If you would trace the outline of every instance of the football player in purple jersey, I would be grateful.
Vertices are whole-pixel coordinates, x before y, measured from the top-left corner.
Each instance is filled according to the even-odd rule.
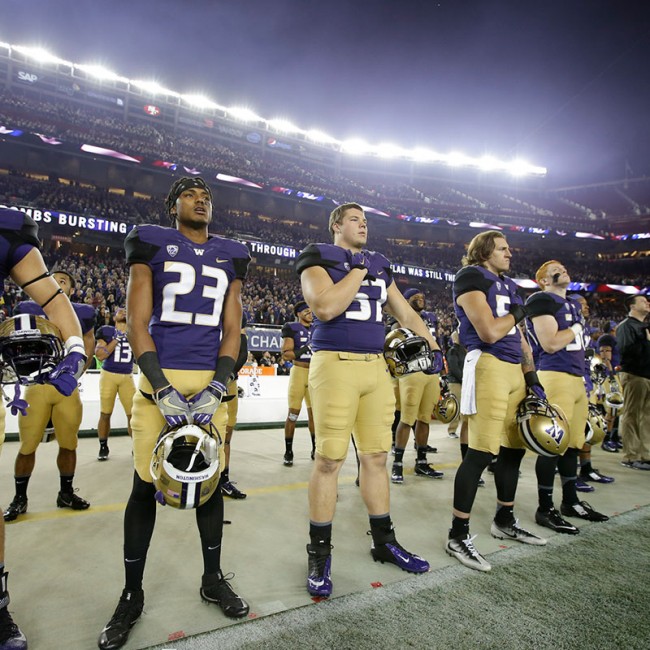
[[[430,569],[427,561],[405,550],[397,541],[390,516],[389,485],[386,463],[391,444],[390,426],[393,419],[395,402],[392,384],[383,353],[385,335],[382,307],[395,316],[400,324],[426,339],[432,348],[433,371],[438,371],[442,365],[442,356],[428,329],[397,288],[393,280],[390,263],[383,255],[365,249],[368,235],[368,224],[362,207],[355,203],[346,203],[337,207],[330,215],[329,228],[334,244],[311,244],[301,252],[297,264],[303,295],[314,316],[310,346],[313,352],[309,373],[309,384],[314,416],[316,439],[316,458],[309,485],[310,542],[307,546],[308,568],[307,590],[314,597],[328,597],[332,592],[331,569],[331,545],[332,523],[336,505],[338,476],[348,452],[352,431],[360,457],[360,489],[369,515],[372,540],[371,553],[375,561],[394,563],[403,570],[420,573]]]
[[[461,400],[461,413],[468,415],[469,430],[468,449],[455,476],[452,524],[446,548],[447,553],[468,567],[483,571],[492,569],[488,561],[476,550],[469,532],[469,520],[482,472],[490,463],[494,455],[498,455],[494,473],[497,492],[497,510],[490,528],[493,537],[537,545],[547,544],[545,540],[519,526],[513,512],[520,464],[525,452],[524,444],[519,435],[516,417],[517,407],[526,395],[527,388],[539,396],[545,395],[536,374],[529,345],[517,326],[527,315],[516,284],[504,274],[510,269],[512,253],[502,232],[486,231],[474,237],[469,244],[462,268],[456,275],[453,288],[454,307],[459,323],[460,340],[467,350],[464,367]]]
[[[124,518],[124,554],[125,586],[115,612],[100,634],[97,645],[104,650],[118,648],[126,643],[131,629],[140,616],[144,602],[142,583],[147,553],[155,524],[157,503],[150,468],[153,452],[160,433],[167,426],[194,424],[208,426],[212,423],[223,433],[227,420],[226,402],[222,402],[240,350],[242,314],[241,288],[251,258],[244,244],[209,234],[208,227],[212,218],[212,192],[203,179],[184,177],[172,184],[165,205],[173,227],[138,225],[126,236],[125,246],[129,275],[127,291],[127,329],[129,341],[141,372],[132,412],[133,451],[135,472]],[[196,511],[204,571],[199,592],[203,599],[217,604],[226,616],[236,618],[247,616],[249,605],[235,593],[221,570],[221,546],[224,516],[223,494],[219,488]],[[224,458],[222,444],[219,449],[221,468]]]
[[[133,377],[133,354],[126,335],[126,308],[117,306],[114,317],[115,326],[105,325],[99,328],[96,334],[95,356],[102,362],[99,384],[100,396],[100,417],[98,423],[99,452],[98,460],[103,461],[108,460],[109,453],[108,440],[110,433],[110,422],[116,398],[118,397],[127,417],[127,430],[130,437],[132,435],[131,426],[131,412],[135,388]]]
[[[589,304],[585,297],[579,294],[570,294],[567,298],[578,303],[583,319],[583,341],[585,349],[585,364],[584,377],[586,393],[590,402],[594,388],[591,377],[591,359],[594,353],[592,335],[593,329],[588,323],[590,312]],[[593,492],[594,488],[590,483],[610,484],[614,482],[614,478],[603,474],[597,469],[593,468],[591,461],[592,457],[592,445],[586,443],[579,452],[579,461],[580,471],[576,483],[576,489],[581,492]]]
[[[440,374],[426,374],[422,372],[415,372],[398,379],[398,387],[400,398],[400,420],[396,429],[394,454],[395,456],[391,472],[391,482],[395,484],[403,484],[403,457],[411,429],[414,430],[415,444],[417,455],[414,471],[415,475],[439,480],[444,476],[443,472],[437,470],[427,461],[427,451],[438,451],[428,446],[429,431],[432,412],[440,397]],[[419,289],[411,288],[404,291],[404,297],[419,315],[429,330],[433,339],[436,340],[438,320],[436,314],[424,310],[425,303],[424,294]]]
[[[81,328],[70,303],[47,270],[39,250],[38,229],[37,225],[31,218],[16,210],[0,209],[0,294],[3,290],[5,281],[9,277],[28,294],[30,298],[43,307],[45,314],[59,329],[69,355],[76,354],[82,355],[83,348]],[[14,622],[8,608],[10,601],[7,585],[8,574],[5,568],[5,529],[4,518],[0,518],[0,645],[15,650],[24,650],[28,647],[26,637]],[[0,400],[0,450],[5,436],[5,410],[3,400]],[[76,363],[68,365],[71,370]]]
[[[569,446],[562,456],[551,457],[539,455],[536,460],[539,506],[534,518],[538,524],[560,533],[577,534],[579,529],[562,517],[575,517],[591,521],[607,521],[608,517],[595,511],[587,502],[578,500],[576,488],[578,453],[585,443],[585,431],[588,413],[588,399],[584,382],[585,361],[584,332],[584,320],[580,305],[566,297],[566,292],[571,280],[566,268],[556,260],[548,260],[537,270],[535,278],[541,290],[528,297],[526,305],[532,330],[540,346],[537,368],[540,380],[544,386],[549,402],[560,407],[569,424]],[[556,469],[559,473],[562,485],[562,502],[558,513],[553,503],[553,486]]]
[[[282,329],[282,359],[293,363],[290,373],[288,396],[288,413],[285,423],[285,451],[283,462],[285,466],[293,466],[293,451],[292,447],[296,424],[304,400],[308,416],[308,426],[312,442],[311,459],[315,459],[315,439],[313,415],[308,387],[308,380],[309,366],[312,352],[309,346],[310,328],[313,320],[312,311],[303,299],[299,299],[294,306],[294,313],[298,319],[294,322],[285,324]]]
[[[27,512],[28,501],[27,492],[30,479],[35,467],[36,451],[43,440],[46,428],[51,420],[58,446],[57,465],[60,476],[60,488],[56,502],[58,507],[76,510],[87,510],[91,504],[76,493],[73,484],[77,458],[78,434],[83,412],[81,397],[75,380],[70,387],[70,392],[64,394],[55,385],[43,384],[29,385],[25,390],[24,399],[29,405],[25,415],[18,419],[20,446],[14,466],[15,497],[3,514],[5,521],[12,521]],[[73,302],[72,306],[83,332],[84,365],[82,371],[86,370],[92,358],[95,344],[94,333],[95,311],[91,305]],[[67,298],[74,293],[75,281],[70,273],[61,269],[52,270],[52,275]],[[14,314],[30,314],[47,317],[45,310],[36,301],[24,301],[15,306]]]

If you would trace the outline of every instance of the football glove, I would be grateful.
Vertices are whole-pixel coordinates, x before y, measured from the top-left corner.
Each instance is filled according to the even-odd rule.
[[[432,350],[430,354],[431,364],[430,368],[423,372],[428,375],[439,374],[444,367],[443,360],[443,356],[441,350]]]
[[[579,341],[580,341],[583,333],[583,325],[579,322],[575,322],[577,323],[572,324],[569,329],[571,329],[574,333],[574,340]]]
[[[169,384],[153,393],[153,399],[160,410],[167,424],[171,426],[176,426],[190,424],[192,420],[188,400]]]
[[[224,396],[227,392],[226,386],[220,382],[214,380],[209,383],[207,387],[189,400],[189,408],[194,423],[200,425],[206,425],[210,423]]]
[[[369,266],[369,260],[363,252],[359,252],[355,253],[350,253],[350,269],[362,269],[368,270]]]
[[[312,352],[311,347],[307,344],[303,346],[294,351],[295,358],[298,359],[303,355],[309,354],[307,355],[311,356]]]
[[[538,398],[546,401],[547,399],[545,392],[543,387],[539,381],[536,371],[530,371],[525,373],[524,374],[525,381],[528,389],[534,396]]]
[[[16,383],[15,388],[14,396],[12,400],[7,404],[10,408],[11,414],[15,416],[19,414],[22,416],[27,416],[27,409],[29,405],[25,399],[21,399],[21,387],[20,383]]]
[[[55,368],[45,377],[45,381],[51,384],[62,394],[67,397],[71,395],[77,387],[79,378],[82,374],[87,360],[87,355],[78,348],[71,350]]]
[[[516,325],[526,318],[529,314],[526,307],[516,303],[510,304],[509,312],[515,319],[515,325]]]

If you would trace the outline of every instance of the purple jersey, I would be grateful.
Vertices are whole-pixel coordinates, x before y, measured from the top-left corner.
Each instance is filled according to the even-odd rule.
[[[96,335],[96,339],[105,341],[107,344],[117,338],[117,343],[112,353],[102,362],[102,368],[110,372],[120,374],[131,374],[133,370],[133,354],[125,332],[119,331],[116,327],[105,325],[98,329]]]
[[[462,308],[457,303],[458,298],[467,292],[478,291],[484,294],[494,318],[502,317],[508,314],[511,304],[524,304],[517,291],[517,285],[509,278],[505,276],[498,276],[481,266],[470,265],[461,269],[456,275],[453,287],[453,296],[455,312],[459,323],[459,329],[460,341],[466,348],[468,352],[475,349],[479,349],[509,363],[520,363],[522,359],[521,336],[518,327],[514,326],[503,338],[492,344],[482,341],[477,332]]]
[[[236,241],[211,235],[203,245],[192,242],[176,229],[151,225],[140,225],[132,229],[125,239],[127,264],[143,263],[151,269],[153,286],[153,310],[148,329],[154,341],[162,369],[215,370],[222,334],[222,311],[230,283],[236,279],[245,279],[250,258],[247,247]]]
[[[294,351],[296,351],[308,344],[310,339],[310,330],[299,322],[291,322],[284,325],[281,333],[283,338],[292,338],[294,345]],[[294,359],[297,361],[309,362],[313,353],[309,349]]]
[[[422,319],[427,327],[434,338],[437,338],[438,321],[438,317],[434,312],[422,310],[419,314]]]
[[[329,321],[323,323],[315,315],[312,326],[311,345],[313,351],[325,350],[364,353],[383,353],[385,333],[382,317],[382,307],[387,299],[387,289],[393,282],[390,262],[381,254],[370,251],[364,251],[369,261],[368,273],[353,301],[343,313]],[[298,259],[296,269],[299,274],[309,267],[318,266],[323,267],[335,284],[344,278],[350,271],[351,251],[332,244],[310,244],[301,253]]]
[[[80,323],[81,329],[84,335],[94,329],[95,317],[95,310],[91,305],[71,302],[71,304],[75,312]],[[32,301],[24,301],[17,304],[14,313],[16,314],[31,314],[47,318],[43,309],[36,303]]]
[[[4,281],[9,275],[14,266],[18,263],[34,248],[39,248],[38,231],[37,225],[30,217],[19,211],[2,208],[0,212],[0,296],[4,290]]]
[[[584,337],[580,336],[564,348],[553,353],[546,352],[540,345],[536,362],[536,366],[538,370],[562,372],[584,377],[585,367]],[[541,304],[544,314],[554,317],[557,323],[558,331],[568,330],[573,324],[583,322],[580,306],[578,302],[567,299],[550,292],[539,291],[529,296],[526,302],[527,305],[535,303],[538,308]],[[535,319],[529,319],[531,332],[535,333]],[[539,340],[536,334],[534,339]]]

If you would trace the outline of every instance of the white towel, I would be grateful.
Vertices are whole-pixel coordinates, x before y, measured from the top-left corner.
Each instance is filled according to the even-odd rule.
[[[461,415],[472,415],[477,412],[475,394],[475,371],[478,360],[482,352],[478,348],[467,353],[464,364],[463,373],[463,377],[461,393]]]

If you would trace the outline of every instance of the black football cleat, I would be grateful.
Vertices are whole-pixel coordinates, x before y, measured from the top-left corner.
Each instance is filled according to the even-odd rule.
[[[8,522],[16,520],[18,516],[27,512],[28,501],[27,497],[16,495],[3,514],[4,518],[4,521]]]
[[[217,604],[228,618],[241,618],[245,616],[249,613],[249,605],[239,596],[234,591],[228,581],[235,575],[230,573],[226,578],[220,570],[217,574],[204,576],[202,580],[202,585],[200,589],[201,598],[206,601]]]
[[[143,610],[144,600],[143,590],[130,590],[124,589],[121,596],[116,609],[112,617],[101,632],[98,641],[98,647],[102,650],[114,650],[121,647],[127,642],[131,629],[139,618]]]

